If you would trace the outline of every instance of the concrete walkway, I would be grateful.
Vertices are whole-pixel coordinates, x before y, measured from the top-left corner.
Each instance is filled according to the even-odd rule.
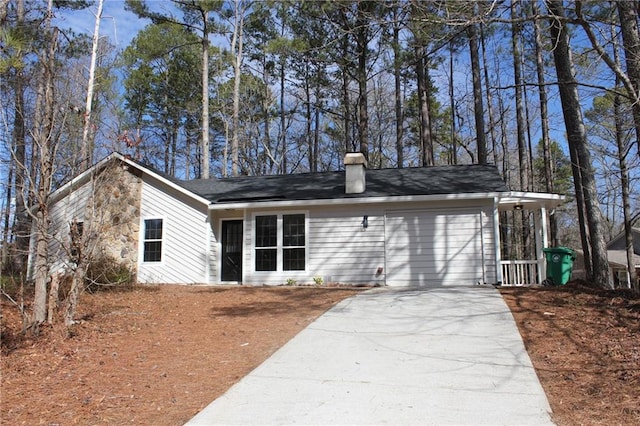
[[[313,425],[358,424],[377,425],[381,424],[534,425],[552,424],[549,405],[508,308],[495,288],[477,286],[433,289],[409,289],[383,288],[367,291],[342,302],[316,320],[256,369],[193,418],[187,425],[240,424],[302,424]]]

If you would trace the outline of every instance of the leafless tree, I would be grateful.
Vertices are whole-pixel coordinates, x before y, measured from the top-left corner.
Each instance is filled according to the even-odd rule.
[[[556,71],[569,147],[572,153],[572,158],[578,210],[584,207],[584,216],[586,220],[586,226],[581,226],[581,230],[586,267],[591,266],[591,270],[587,269],[588,278],[601,286],[610,287],[611,281],[606,246],[606,239],[603,227],[604,223],[598,200],[593,168],[589,151],[575,75],[569,40],[569,33],[565,19],[565,9],[561,1],[547,1],[548,10],[556,19],[552,20],[550,29],[552,42],[555,47],[553,51]],[[586,259],[590,255],[591,265],[587,265]]]

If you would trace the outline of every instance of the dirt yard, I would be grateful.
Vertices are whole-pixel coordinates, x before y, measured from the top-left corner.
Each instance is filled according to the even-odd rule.
[[[501,291],[515,318],[529,354],[552,407],[554,420],[559,425],[640,425],[640,298],[624,291],[606,291],[592,289],[571,281],[566,287],[526,289],[505,289]]]
[[[255,367],[319,315],[341,300],[362,290],[358,289],[311,287],[278,287],[274,288],[161,286],[139,288],[126,292],[108,292],[82,295],[79,317],[83,319],[68,332],[59,326],[43,329],[39,339],[26,338],[18,333],[20,320],[14,308],[2,300],[2,349],[1,424],[46,425],[181,425]],[[567,286],[560,289],[508,289],[501,291],[513,312],[554,411],[554,420],[560,425],[597,424],[640,424],[640,301],[623,294],[597,293],[585,288]]]

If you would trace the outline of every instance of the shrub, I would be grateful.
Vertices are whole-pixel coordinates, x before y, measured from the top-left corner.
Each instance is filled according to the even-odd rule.
[[[127,266],[113,258],[108,256],[104,256],[96,259],[89,263],[85,275],[85,288],[88,292],[93,293],[104,290],[112,290],[116,289],[121,290],[130,288],[135,284],[133,271]]]

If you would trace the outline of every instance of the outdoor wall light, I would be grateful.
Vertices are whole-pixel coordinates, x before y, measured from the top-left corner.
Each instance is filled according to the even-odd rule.
[[[361,223],[363,228],[364,229],[368,228],[368,215],[364,215]]]
[[[523,210],[523,205],[521,204],[517,204],[513,206],[514,210],[519,211]]]

